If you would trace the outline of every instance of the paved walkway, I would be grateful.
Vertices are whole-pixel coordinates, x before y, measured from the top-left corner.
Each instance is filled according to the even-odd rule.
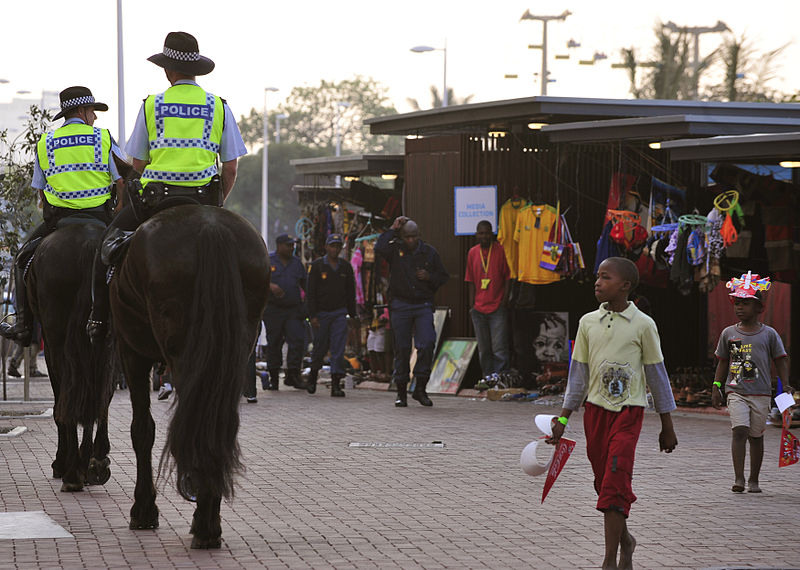
[[[129,438],[130,404],[127,391],[117,392],[111,405],[112,477],[106,485],[75,494],[59,493],[60,482],[49,477],[56,433],[52,419],[10,419],[0,415],[0,428],[23,424],[29,431],[16,438],[0,438],[0,512],[43,511],[73,537],[0,540],[0,568],[156,568],[179,567],[222,568],[596,568],[603,556],[602,515],[595,510],[590,468],[584,452],[580,413],[568,429],[579,445],[543,506],[540,502],[542,479],[525,476],[519,468],[519,451],[537,435],[532,416],[556,410],[532,403],[496,402],[437,396],[431,409],[410,402],[407,410],[393,407],[393,393],[350,389],[345,399],[331,399],[322,387],[314,397],[298,391],[260,392],[258,404],[242,404],[241,444],[247,471],[240,477],[235,501],[223,504],[223,547],[217,551],[191,551],[189,529],[193,506],[182,500],[170,485],[159,494],[160,528],[155,531],[130,531],[127,524],[134,486],[135,460]],[[658,417],[648,412],[638,450],[634,488],[639,497],[628,524],[639,542],[634,559],[639,568],[800,568],[800,465],[777,469],[778,428],[768,428],[761,494],[733,494],[727,417],[677,413],[675,422],[680,444],[671,456],[657,452]],[[51,393],[45,381],[32,384],[33,404],[0,404],[0,410],[45,408]],[[445,448],[349,448],[349,442],[429,443],[442,440]],[[163,444],[169,402],[158,402],[153,394],[153,413],[157,426],[156,455]],[[9,383],[9,396],[21,395],[21,382]]]

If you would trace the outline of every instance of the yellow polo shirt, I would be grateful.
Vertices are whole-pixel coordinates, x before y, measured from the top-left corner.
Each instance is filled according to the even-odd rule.
[[[638,310],[633,302],[629,302],[628,307],[621,313],[609,311],[605,303],[599,309],[583,316],[580,320],[572,360],[586,364],[589,372],[587,401],[611,411],[619,411],[625,406],[647,407],[645,366],[661,363],[663,358],[660,346],[660,340],[655,322],[650,317]]]

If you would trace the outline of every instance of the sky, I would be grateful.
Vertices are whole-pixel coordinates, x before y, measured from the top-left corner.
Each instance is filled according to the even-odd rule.
[[[390,97],[400,113],[411,110],[405,98],[412,97],[429,107],[429,85],[443,86],[444,52],[412,53],[411,46],[447,47],[447,83],[458,96],[473,94],[473,103],[539,95],[540,50],[527,49],[528,44],[541,44],[542,23],[519,20],[526,9],[535,15],[558,15],[568,8],[572,15],[548,25],[549,70],[556,81],[548,85],[549,96],[629,98],[626,71],[610,68],[621,48],[634,46],[646,53],[652,48],[655,22],[671,20],[682,26],[712,26],[721,19],[738,35],[745,33],[760,52],[789,44],[779,60],[779,78],[773,85],[791,93],[800,90],[800,69],[791,63],[800,60],[800,0],[772,0],[761,4],[743,0],[674,0],[668,2],[564,0],[543,2],[532,0],[406,0],[400,3],[384,0],[295,0],[286,2],[249,0],[122,0],[126,135],[130,133],[142,98],[169,87],[162,70],[145,59],[161,50],[166,33],[179,30],[194,34],[202,54],[216,61],[216,70],[198,81],[207,90],[224,97],[237,117],[264,106],[264,87],[279,88],[267,97],[270,109],[282,101],[296,85],[316,85],[323,79],[337,81],[360,75],[373,78],[388,87]],[[29,0],[3,3],[3,54],[0,69],[0,104],[14,97],[41,97],[42,91],[57,92],[70,85],[84,85],[112,108],[96,122],[118,135],[117,29],[115,0]],[[700,41],[701,57],[719,45],[720,34],[705,34]],[[607,53],[609,59],[594,66],[581,66],[576,61],[591,58],[594,51]],[[571,38],[582,45],[569,51],[565,45]],[[554,61],[554,55],[570,53],[569,61]],[[504,74],[518,74],[518,79],[504,79]]]

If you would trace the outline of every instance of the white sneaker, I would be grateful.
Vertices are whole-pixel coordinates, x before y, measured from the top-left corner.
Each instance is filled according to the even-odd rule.
[[[157,396],[157,400],[164,400],[168,398],[173,391],[173,389],[170,383],[165,383],[160,389]]]

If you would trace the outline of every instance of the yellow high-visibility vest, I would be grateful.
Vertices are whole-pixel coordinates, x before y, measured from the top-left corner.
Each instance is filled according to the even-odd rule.
[[[198,86],[189,84],[179,84],[171,87],[164,93],[149,96],[145,101],[144,109],[148,134],[150,162],[142,174],[141,181],[143,185],[154,180],[177,186],[203,186],[217,173],[216,159],[222,137],[224,114],[222,99],[206,92]]]
[[[42,135],[37,144],[37,158],[46,179],[44,195],[48,203],[54,206],[72,209],[92,208],[103,204],[110,198],[113,185],[108,163],[111,145],[111,137],[109,131],[81,123],[72,123]]]

